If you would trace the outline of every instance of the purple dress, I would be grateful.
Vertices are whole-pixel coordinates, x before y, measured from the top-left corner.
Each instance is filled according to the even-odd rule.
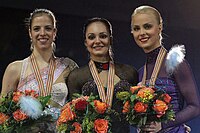
[[[176,114],[175,121],[170,121],[167,123],[162,123],[162,130],[158,133],[185,133],[184,123],[187,122],[193,118],[198,116],[200,113],[200,103],[198,97],[198,93],[197,89],[198,89],[191,69],[187,61],[185,60],[180,64],[179,65],[177,69],[171,75],[166,72],[165,62],[164,58],[160,71],[156,80],[155,87],[161,88],[167,92],[172,98],[171,104],[173,105],[173,110],[174,110]],[[147,53],[147,59],[146,63],[147,67],[147,75],[146,79],[150,79],[159,51],[161,47],[159,47],[149,53]],[[142,67],[139,71],[139,81],[141,81],[143,76],[144,67]],[[148,80],[147,83],[148,85]]]

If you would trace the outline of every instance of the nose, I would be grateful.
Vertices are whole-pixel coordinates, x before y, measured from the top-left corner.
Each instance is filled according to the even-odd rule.
[[[40,31],[40,35],[45,35],[46,33],[45,29],[42,28]]]
[[[95,39],[95,43],[99,44],[100,42],[100,38],[97,36]]]
[[[140,32],[140,36],[141,35],[147,34],[146,33],[145,29],[141,28],[139,34]]]

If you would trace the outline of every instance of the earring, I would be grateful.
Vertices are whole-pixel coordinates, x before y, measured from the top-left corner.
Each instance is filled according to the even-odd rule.
[[[111,61],[114,61],[113,56],[114,56],[113,51],[111,46],[110,44],[109,48],[108,52],[109,50],[109,54]]]

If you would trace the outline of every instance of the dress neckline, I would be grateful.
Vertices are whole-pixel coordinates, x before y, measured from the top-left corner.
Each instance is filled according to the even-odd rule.
[[[147,62],[146,60],[147,64],[151,63],[155,63],[158,55],[161,48],[161,46],[157,48],[148,53],[146,53],[147,58]]]
[[[105,70],[109,70],[109,62],[103,63],[94,61],[95,65],[99,72],[100,69],[100,71]]]

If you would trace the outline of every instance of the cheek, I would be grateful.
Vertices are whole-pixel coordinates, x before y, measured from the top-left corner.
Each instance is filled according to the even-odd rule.
[[[87,48],[92,46],[92,41],[86,40],[85,43],[85,45]]]
[[[131,34],[133,35],[133,37],[135,40],[136,42],[138,39],[138,34],[136,33]]]

